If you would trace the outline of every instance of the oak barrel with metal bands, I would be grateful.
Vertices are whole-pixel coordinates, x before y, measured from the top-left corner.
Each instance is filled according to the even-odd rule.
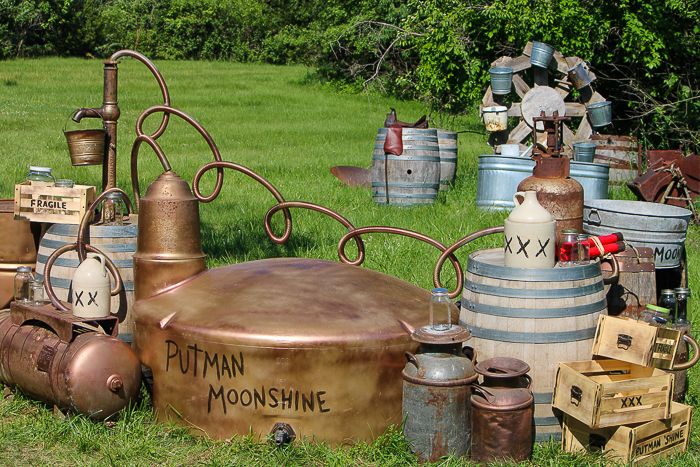
[[[0,308],[6,308],[14,297],[14,278],[17,272],[17,266],[28,266],[34,268],[37,253],[34,237],[30,228],[31,222],[14,220],[14,199],[1,199],[0,204]]]
[[[535,404],[536,442],[546,441],[551,437],[561,440],[561,428],[551,409],[552,395],[558,362],[589,360],[599,314],[607,312],[600,263],[592,262],[587,265],[546,269],[505,267],[503,249],[489,249],[471,253],[468,260],[460,319],[460,324],[468,328],[472,335],[470,345],[478,350],[480,360],[496,357],[509,357],[523,360],[531,366]]]
[[[130,334],[132,330],[132,319],[130,311],[134,301],[133,262],[132,256],[136,250],[138,223],[138,217],[132,214],[125,220],[123,226],[90,225],[88,243],[100,250],[114,262],[122,278],[123,284],[122,291],[111,299],[111,314],[119,316],[119,334]],[[54,224],[47,231],[40,242],[36,265],[36,273],[37,279],[42,280],[47,259],[55,250],[67,244],[76,243],[78,231],[78,225]],[[69,251],[60,256],[54,263],[52,268],[51,284],[57,297],[62,301],[72,302],[71,283],[75,270],[80,264],[76,251]],[[112,288],[114,283],[112,278]]]
[[[444,191],[449,190],[449,186],[455,179],[458,154],[458,138],[457,132],[448,130],[437,129],[437,133],[440,157],[440,191]]]
[[[375,202],[382,203],[407,205],[418,204],[432,204],[437,196],[440,186],[440,153],[436,129],[425,129],[403,128],[402,133],[403,153],[400,155],[384,154],[384,144],[388,130],[387,128],[379,128],[374,150],[371,173],[372,194]]]

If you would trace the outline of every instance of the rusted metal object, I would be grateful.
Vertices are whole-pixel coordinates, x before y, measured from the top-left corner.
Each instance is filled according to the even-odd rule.
[[[330,169],[331,173],[346,185],[352,187],[361,187],[365,188],[371,186],[371,171],[365,168],[352,166],[335,166]]]
[[[150,184],[145,195],[140,201],[140,220],[137,239],[137,249],[133,257],[135,300],[151,296],[206,270],[205,256],[201,248],[201,240],[198,201],[192,194],[188,184],[172,171],[166,171]]]
[[[94,319],[82,319],[73,317],[71,313],[58,311],[49,305],[37,308],[12,303],[11,311],[0,312],[0,380],[5,384],[19,387],[25,394],[42,401],[100,421],[123,409],[138,396],[141,382],[141,369],[139,360],[127,344],[114,336],[92,330],[98,325],[109,333],[116,333],[117,319],[113,317]]]
[[[401,420],[402,371],[406,351],[416,352],[417,345],[410,336],[414,329],[428,320],[430,292],[397,279],[374,271],[335,262],[310,259],[280,258],[248,262],[208,270],[157,295],[138,300],[133,307],[135,323],[132,343],[142,362],[152,370],[154,383],[153,404],[159,421],[173,421],[196,428],[195,432],[217,438],[228,438],[236,434],[268,433],[277,422],[289,423],[298,437],[314,435],[333,444],[342,444],[372,437]],[[453,324],[459,311],[453,306]]]
[[[652,202],[664,203],[682,207],[687,207],[690,203],[682,198],[687,198],[692,201],[700,197],[700,155],[691,155],[684,157],[677,157],[677,151],[668,151],[671,155],[664,151],[662,156],[657,158],[647,157],[650,165],[648,170],[627,184],[630,189],[639,199]]]
[[[404,434],[418,458],[419,462],[436,462],[446,455],[465,456],[468,452],[471,440],[470,415],[470,401],[471,385],[477,378],[472,361],[462,355],[462,343],[470,338],[470,332],[463,327],[453,325],[449,330],[441,331],[434,330],[432,326],[424,326],[416,330],[411,337],[421,345],[417,354],[406,352],[407,363],[403,371],[403,400]]]
[[[0,200],[0,309],[7,307],[14,296],[14,277],[19,266],[28,266],[34,269],[37,255],[37,239],[33,234],[30,221],[14,220],[14,199],[8,199]]]
[[[529,459],[532,453],[534,424],[533,413],[534,398],[531,389],[531,379],[526,374],[530,369],[528,364],[515,358],[498,357],[485,360],[476,365],[476,372],[483,376],[483,383],[475,387],[471,398],[472,410],[471,418],[472,432],[471,459],[476,462],[521,462]]]

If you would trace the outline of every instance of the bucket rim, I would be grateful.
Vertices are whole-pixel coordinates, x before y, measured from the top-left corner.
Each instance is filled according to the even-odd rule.
[[[597,102],[590,104],[586,105],[587,110],[588,109],[593,109],[611,106],[612,103],[609,101],[599,101],[601,102]]]
[[[632,215],[636,216],[668,218],[668,217],[689,218],[693,213],[689,210],[681,207],[651,202],[641,201],[600,199],[602,200],[590,200],[584,202],[584,209],[592,209],[609,212],[616,214]],[[636,207],[648,207],[653,212],[643,213],[633,209]]]
[[[490,68],[489,72],[491,73],[498,74],[510,74],[514,73],[514,69],[510,67],[500,66],[496,67]]]
[[[489,112],[487,113],[496,112],[501,112],[506,111],[509,109],[507,107],[503,106],[488,106],[490,107],[485,107],[482,109],[482,113],[484,113]]]

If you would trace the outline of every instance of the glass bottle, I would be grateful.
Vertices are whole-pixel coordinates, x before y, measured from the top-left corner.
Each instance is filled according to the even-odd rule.
[[[687,311],[689,298],[691,294],[690,289],[686,288],[675,288],[674,291],[676,298],[676,323],[683,324],[690,324],[687,318]]]
[[[587,264],[590,260],[590,247],[588,243],[588,236],[584,234],[578,234],[577,237],[578,259],[578,264]]]
[[[45,182],[49,184],[48,186],[53,186],[55,180],[51,172],[52,168],[46,167],[30,166],[28,175],[26,177],[26,181],[36,181]],[[42,206],[43,203],[50,201],[52,197],[47,195],[38,195],[38,206],[34,210],[35,213],[49,213],[53,211]]]
[[[559,261],[564,266],[568,266],[575,265],[578,260],[577,238],[578,232],[576,229],[562,229],[563,240],[559,248]]]
[[[670,313],[671,322],[675,322],[677,314],[677,302],[675,293],[673,289],[662,289],[660,295],[658,302],[658,306],[669,309]]]
[[[72,200],[72,196],[54,196],[53,199],[59,203],[57,208],[60,213],[64,215],[68,214],[68,210],[63,208],[62,203],[68,201]],[[73,188],[75,183],[71,180],[61,179],[55,180],[55,187],[60,188]]]
[[[690,295],[690,289],[684,288],[676,288],[674,291],[676,299],[676,309],[675,322],[673,325],[673,329],[680,332],[683,335],[691,333],[691,324],[687,318],[688,299]],[[681,370],[677,371],[673,371],[674,377],[674,385],[673,400],[677,402],[683,402],[688,385],[687,374],[687,370]],[[679,343],[674,362],[676,364],[681,364],[686,363],[689,359],[689,355],[688,346],[685,340],[681,339]]]
[[[35,279],[32,274],[32,268],[29,266],[18,266],[14,281],[14,302],[21,304],[29,304],[29,282]]]
[[[110,192],[105,195],[102,204],[102,215],[103,225],[123,226],[123,219],[126,208],[121,192]]]
[[[448,290],[445,288],[435,288],[431,290],[430,309],[430,321],[433,330],[440,331],[446,331],[451,329],[451,302],[448,295]]]
[[[669,325],[670,322],[669,309],[654,305],[646,305],[646,308],[640,314],[638,320],[645,322],[658,327],[665,327]]]
[[[32,280],[29,284],[29,299],[31,306],[38,307],[43,306],[44,302],[44,297],[43,282],[38,280]]]

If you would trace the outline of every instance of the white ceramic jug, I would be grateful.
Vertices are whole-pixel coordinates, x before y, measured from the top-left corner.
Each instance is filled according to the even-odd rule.
[[[539,204],[535,191],[528,191],[524,192],[517,192],[513,197],[516,206],[504,223],[505,261],[505,265],[509,267],[534,268],[550,268],[555,266],[556,222],[548,211]],[[518,196],[523,196],[523,202],[519,203]]]
[[[101,255],[95,255],[87,258],[83,261],[75,271],[72,283],[72,291],[73,315],[82,318],[96,318],[107,317],[110,313],[111,291],[110,276],[107,270],[105,258]]]

